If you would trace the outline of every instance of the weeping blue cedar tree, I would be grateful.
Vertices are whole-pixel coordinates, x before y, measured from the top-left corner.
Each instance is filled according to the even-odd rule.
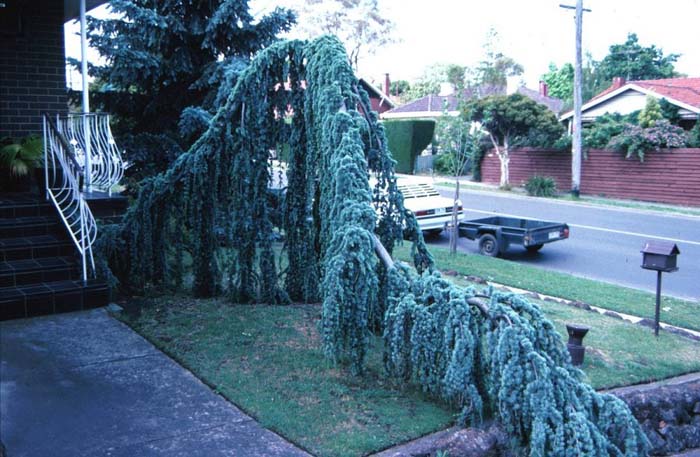
[[[367,334],[349,330],[355,319],[369,327],[382,325],[387,292],[385,268],[377,264],[371,249],[374,232],[389,250],[406,235],[412,242],[417,268],[421,271],[433,265],[413,216],[404,209],[383,131],[366,95],[350,68],[341,42],[326,36],[308,44],[297,41],[277,43],[260,52],[244,72],[202,136],[166,172],[143,181],[138,199],[128,212],[123,227],[126,257],[118,264],[130,266],[123,284],[139,289],[151,284],[177,284],[181,277],[184,255],[193,258],[194,294],[207,297],[225,290],[238,302],[324,301],[329,322],[334,319],[332,310],[355,305],[358,313],[339,317],[346,329],[344,343],[338,347],[336,338],[328,337],[327,353],[343,352],[356,370],[360,372]],[[274,237],[271,210],[267,204],[268,188],[272,172],[269,150],[282,148],[288,153],[288,186],[283,209],[284,250],[289,266],[282,272],[272,246]],[[333,289],[345,290],[352,284],[355,292],[338,296]],[[354,257],[348,254],[340,245],[357,249]],[[375,189],[367,182],[371,173],[376,179]]]
[[[415,218],[404,210],[383,131],[349,65],[342,44],[334,37],[322,37],[310,43],[295,41],[276,44],[262,51],[245,71],[206,131],[166,172],[147,181],[126,216],[120,233],[110,232],[111,243],[124,248],[110,250],[116,266],[128,266],[125,280],[136,286],[175,280],[182,275],[182,253],[187,250],[193,259],[194,293],[208,296],[226,288],[236,302],[283,303],[293,299],[322,302],[321,334],[324,352],[335,361],[345,363],[361,374],[373,320],[381,317],[385,346],[384,360],[387,373],[401,382],[415,381],[427,392],[459,406],[461,423],[477,422],[490,411],[530,456],[578,454],[593,456],[644,455],[648,443],[626,405],[614,397],[598,394],[582,381],[582,373],[573,368],[559,335],[537,307],[518,296],[491,292],[487,313],[470,304],[476,289],[455,287],[432,270],[432,260],[423,243]],[[283,225],[289,270],[279,271],[279,259],[272,248],[273,228],[266,200],[271,170],[269,150],[283,143],[289,156],[288,187]],[[374,254],[376,236],[389,251],[405,236],[413,240],[415,272],[406,265],[379,265]],[[215,223],[223,224],[225,241],[215,235]],[[372,189],[367,178],[373,173],[378,184]]]

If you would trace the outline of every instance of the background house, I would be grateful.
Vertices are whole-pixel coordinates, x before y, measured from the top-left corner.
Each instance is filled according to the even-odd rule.
[[[390,84],[389,74],[385,74],[384,90],[383,91],[375,86],[364,78],[359,78],[360,84],[369,96],[372,110],[373,110],[380,114],[392,109],[396,107],[396,104],[391,100],[389,92]]]
[[[617,77],[609,88],[599,94],[583,105],[582,110],[582,122],[587,123],[592,122],[598,117],[606,113],[628,114],[643,109],[646,103],[646,97],[650,95],[659,99],[665,98],[669,102],[679,108],[680,125],[687,129],[692,128],[700,113],[700,78],[678,78],[636,81],[627,81],[623,78]],[[571,122],[573,115],[573,110],[561,116],[562,121]]]
[[[437,118],[442,116],[446,107],[448,115],[457,115],[460,101],[472,98],[480,98],[492,95],[505,95],[507,90],[502,86],[482,86],[464,89],[461,96],[454,93],[454,88],[448,84],[444,84],[439,94],[431,94],[407,103],[403,105],[382,113],[381,118],[386,119]],[[563,101],[549,96],[546,82],[541,82],[538,90],[529,89],[522,86],[515,91],[543,105],[558,115],[563,106]]]

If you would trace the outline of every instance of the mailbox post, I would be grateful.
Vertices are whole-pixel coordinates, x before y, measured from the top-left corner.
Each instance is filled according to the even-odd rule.
[[[676,244],[666,241],[648,240],[641,251],[643,258],[641,267],[645,269],[657,271],[656,301],[655,318],[655,325],[654,334],[658,337],[660,317],[660,308],[661,290],[662,272],[673,272],[678,270],[677,263],[677,256],[680,252]]]

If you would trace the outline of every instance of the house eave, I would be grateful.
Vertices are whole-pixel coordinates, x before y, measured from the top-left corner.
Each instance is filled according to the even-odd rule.
[[[380,117],[383,119],[414,119],[418,118],[433,119],[439,118],[443,116],[445,112],[427,111],[418,111],[414,112],[399,112],[395,113],[387,112],[381,114]],[[457,116],[460,114],[459,111],[450,111],[446,113],[450,116]]]
[[[613,98],[629,90],[633,90],[646,95],[650,95],[658,99],[664,98],[669,102],[679,107],[692,112],[696,114],[700,114],[700,108],[683,102],[648,89],[642,87],[635,84],[627,84],[601,97],[593,100],[592,100],[582,106],[582,112]],[[560,116],[559,120],[563,121],[567,120],[573,116],[573,111],[570,111]],[[582,115],[583,119],[585,120],[585,114]]]
[[[361,84],[365,84],[366,88],[373,92],[377,99],[379,99],[379,105],[384,107],[384,105],[388,106],[392,109],[396,107],[396,103],[392,100],[384,93],[378,88],[372,84],[367,80],[363,78],[359,78]]]
[[[64,22],[67,22],[78,19],[80,15],[80,0],[63,0],[64,10]],[[85,0],[86,4],[86,11],[89,11],[95,8],[108,2],[110,0]]]

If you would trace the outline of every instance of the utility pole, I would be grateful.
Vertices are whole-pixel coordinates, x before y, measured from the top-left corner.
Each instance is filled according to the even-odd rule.
[[[582,4],[584,0],[577,0],[575,6],[559,4],[562,8],[575,10],[576,45],[574,83],[574,117],[572,149],[572,185],[571,192],[574,197],[578,198],[580,193],[581,170],[582,150],[582,121],[581,119],[582,95],[582,20],[583,12],[590,12],[590,9],[584,9]]]

